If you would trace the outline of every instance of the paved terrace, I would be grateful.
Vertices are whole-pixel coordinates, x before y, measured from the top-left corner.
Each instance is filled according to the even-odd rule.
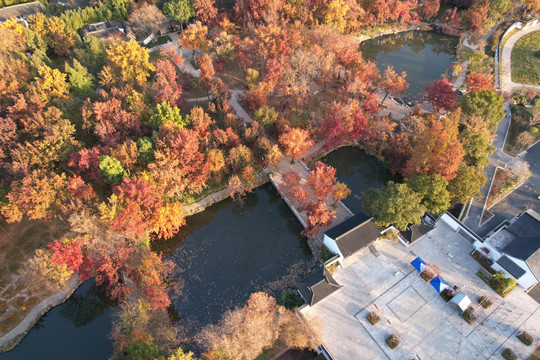
[[[469,255],[473,249],[471,244],[440,221],[437,228],[408,248],[385,240],[376,245],[381,255],[378,259],[366,249],[346,260],[344,266],[334,273],[334,277],[343,288],[304,312],[306,319],[320,332],[323,343],[334,360],[367,359],[453,359],[501,359],[500,354],[505,347],[512,348],[520,359],[526,359],[537,346],[526,347],[514,336],[518,330],[525,330],[534,336],[538,345],[540,334],[540,314],[539,305],[521,289],[517,288],[504,299],[491,290],[476,274],[480,267]],[[460,311],[454,304],[444,302],[433,287],[421,279],[417,271],[409,264],[416,256],[421,256],[426,262],[435,263],[440,267],[442,277],[449,283],[458,285],[471,298],[477,319],[471,326],[460,317]],[[383,340],[391,333],[396,334],[402,343],[392,351]],[[373,328],[364,317],[373,309],[380,315],[381,321]],[[484,309],[476,302],[480,295],[487,295],[494,303],[489,309]]]

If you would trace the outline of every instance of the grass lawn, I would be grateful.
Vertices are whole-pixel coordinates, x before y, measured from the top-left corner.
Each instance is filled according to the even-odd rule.
[[[536,31],[525,36],[516,43],[513,49],[511,57],[512,81],[519,83],[536,85],[540,85],[540,31]]]
[[[142,46],[149,48],[150,48],[164,44],[168,42],[172,41],[172,40],[169,35],[163,35],[165,36],[161,36],[147,44]]]

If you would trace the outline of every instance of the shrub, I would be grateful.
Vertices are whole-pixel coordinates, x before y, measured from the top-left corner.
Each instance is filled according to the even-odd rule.
[[[462,314],[462,318],[470,324],[471,324],[476,320],[476,316],[474,314],[472,309],[471,308],[467,308]]]
[[[504,357],[507,360],[517,360],[517,357],[511,349],[507,348],[502,352],[503,359]]]
[[[440,295],[446,303],[452,299],[453,295],[450,295],[450,293],[448,289],[444,289],[440,294]]]
[[[428,282],[432,279],[433,279],[433,275],[432,273],[425,270],[420,273],[421,278],[425,281]]]
[[[504,297],[514,289],[517,285],[516,281],[512,278],[505,278],[503,271],[499,271],[489,280],[490,287],[497,292],[500,296]]]
[[[380,318],[376,312],[372,311],[366,317],[367,321],[373,326],[379,322],[380,320]]]
[[[485,296],[481,296],[478,300],[479,304],[480,304],[486,309],[490,307],[493,304],[491,300]]]
[[[323,262],[325,262],[335,256],[335,254],[329,250],[326,246],[323,245],[321,248],[321,257]]]
[[[302,303],[298,296],[296,292],[286,291],[287,292],[282,292],[282,293],[278,302],[281,305],[290,310],[292,310],[302,304]]]
[[[400,342],[398,338],[393,334],[391,334],[391,335],[387,337],[385,341],[388,346],[392,349],[396,348],[399,344]]]
[[[528,346],[532,345],[533,341],[533,337],[526,332],[524,331],[517,335],[517,336],[520,341],[527,346]]]

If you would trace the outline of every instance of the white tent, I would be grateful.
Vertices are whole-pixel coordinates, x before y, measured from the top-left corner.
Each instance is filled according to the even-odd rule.
[[[460,292],[455,295],[450,301],[455,304],[458,305],[461,310],[464,311],[468,308],[471,303],[471,301],[468,296],[463,293]]]

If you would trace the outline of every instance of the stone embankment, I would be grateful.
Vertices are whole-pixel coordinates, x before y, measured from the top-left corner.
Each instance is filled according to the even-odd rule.
[[[0,353],[8,351],[12,349],[20,343],[28,333],[44,314],[54,307],[65,302],[82,283],[78,276],[74,275],[68,281],[65,289],[61,290],[43,301],[34,307],[20,323],[9,332],[1,337],[0,338]]]

